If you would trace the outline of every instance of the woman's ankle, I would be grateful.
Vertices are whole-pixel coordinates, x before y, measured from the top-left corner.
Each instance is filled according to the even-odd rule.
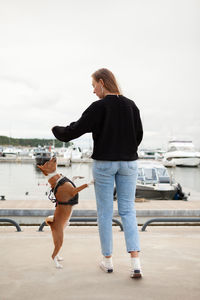
[[[139,256],[139,252],[137,251],[131,251],[129,252],[132,259],[133,258],[138,258]]]

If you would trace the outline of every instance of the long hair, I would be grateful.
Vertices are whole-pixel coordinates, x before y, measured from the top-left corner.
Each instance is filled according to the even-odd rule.
[[[105,68],[101,68],[92,74],[92,78],[97,82],[101,79],[103,80],[105,88],[110,92],[113,93],[121,94],[121,90],[113,73],[109,70]]]

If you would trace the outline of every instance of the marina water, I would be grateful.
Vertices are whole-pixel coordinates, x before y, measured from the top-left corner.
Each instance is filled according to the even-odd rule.
[[[32,163],[22,163],[0,162],[0,176],[1,180],[0,191],[0,196],[4,195],[7,200],[47,200],[50,191],[50,187],[47,183],[47,180],[40,170]],[[169,173],[173,173],[172,174],[176,181],[180,183],[184,191],[190,192],[192,196],[192,192],[200,193],[200,167],[195,168],[179,167],[173,168],[168,168]],[[74,176],[82,176],[85,178],[76,180],[75,184],[80,185],[88,182],[92,180],[92,163],[74,163],[69,167],[58,167],[58,172],[66,176],[71,179]],[[80,194],[80,199],[95,200],[94,186],[90,186],[90,187],[84,190]]]

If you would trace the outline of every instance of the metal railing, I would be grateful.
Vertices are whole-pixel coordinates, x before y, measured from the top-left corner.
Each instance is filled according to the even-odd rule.
[[[200,218],[153,218],[144,223],[143,227],[142,225],[141,231],[145,231],[146,227],[150,224],[154,222],[169,222],[167,223],[176,222],[180,222],[189,223],[191,222],[196,223],[200,223]],[[97,222],[97,218],[95,217],[72,217],[70,220],[70,222]],[[0,223],[3,222],[9,223],[13,224],[16,228],[18,232],[22,232],[21,228],[17,222],[11,219],[7,218],[0,218]],[[121,231],[123,231],[123,227],[121,222],[118,220],[113,218],[111,222],[115,223],[120,226]],[[43,231],[44,225],[45,227],[46,224],[45,220],[40,226],[38,230],[39,231]]]
[[[21,232],[22,231],[18,223],[15,221],[11,219],[5,218],[0,218],[0,222],[4,222],[13,224],[16,228],[18,232]]]
[[[87,217],[89,218],[83,217],[72,217],[69,222],[97,222],[97,218]],[[115,223],[120,226],[121,231],[123,231],[123,227],[121,222],[120,221],[116,219],[112,219],[112,222]],[[43,231],[44,226],[47,225],[45,221],[40,225],[38,232],[39,231]]]
[[[200,218],[155,218],[151,219],[146,222],[145,223],[142,227],[141,231],[145,231],[146,227],[151,223],[156,222],[198,222],[196,223],[200,222]]]

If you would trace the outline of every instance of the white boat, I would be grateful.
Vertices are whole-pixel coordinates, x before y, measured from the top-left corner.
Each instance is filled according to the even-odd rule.
[[[58,153],[58,157],[61,156],[65,157],[65,159],[69,159],[72,162],[81,162],[82,156],[82,152],[80,148],[81,147],[75,146],[71,146],[67,148],[61,148]]]
[[[94,150],[90,147],[91,148],[83,148],[82,151],[82,157],[85,158],[91,158],[93,151]]]
[[[170,167],[179,166],[195,167],[199,165],[200,163],[200,152],[195,151],[195,148],[192,142],[193,141],[185,140],[170,140],[168,144],[168,149],[166,153],[164,155],[163,162],[164,166]]]
[[[30,155],[30,149],[26,148],[20,148],[22,149],[18,149],[20,150],[18,154],[20,157],[29,157]]]
[[[51,153],[47,148],[43,147],[37,147],[39,148],[35,149],[35,159],[36,165],[43,165],[43,164],[51,159]]]
[[[139,160],[140,159],[147,159],[162,160],[163,158],[164,153],[166,152],[160,149],[142,149],[138,151]]]
[[[18,149],[14,147],[7,147],[3,149],[2,154],[3,157],[16,157],[19,153],[20,152],[19,149]]]
[[[73,146],[71,154],[71,162],[82,162],[82,152],[80,148],[81,147]]]
[[[164,164],[154,161],[138,161],[138,177],[136,189],[136,198],[144,198],[158,200],[183,200],[181,199],[187,200],[187,198],[182,191],[180,184],[175,182],[173,178],[170,177],[167,168],[162,165]]]
[[[85,149],[82,151],[80,147],[74,145],[66,148],[64,147],[57,149],[56,148],[57,165],[60,166],[70,166],[72,162],[73,163],[87,163],[92,162],[92,159],[90,158],[92,151],[91,153],[90,149]]]
[[[57,166],[66,166],[66,167],[71,165],[71,152],[72,152],[71,148],[61,147],[63,148],[60,148],[57,152],[56,150]]]
[[[56,156],[57,160],[57,166],[62,166],[67,167],[71,165],[71,160],[67,158],[60,156]]]
[[[183,192],[180,184],[174,181],[173,177],[170,177],[168,171],[166,167],[164,167],[162,163],[155,161],[150,161],[138,160],[138,176],[136,188],[136,198],[144,198],[154,200],[187,200],[187,196]],[[114,199],[118,198],[117,197],[116,188],[114,190]]]

